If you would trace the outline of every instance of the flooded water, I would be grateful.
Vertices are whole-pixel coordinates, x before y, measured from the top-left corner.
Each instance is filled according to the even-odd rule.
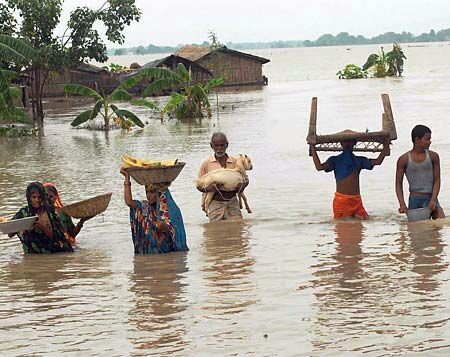
[[[75,114],[86,107],[49,110],[44,136],[30,139],[0,139],[0,215],[11,215],[25,204],[25,185],[34,180],[53,182],[59,189],[66,204],[104,192],[113,191],[112,203],[104,215],[86,223],[78,239],[78,248],[74,254],[24,257],[18,239],[0,235],[0,347],[3,355],[111,355],[252,355],[256,356],[291,355],[361,355],[374,356],[423,354],[447,356],[450,352],[450,309],[449,260],[450,220],[407,224],[405,217],[397,214],[394,180],[396,158],[410,148],[410,129],[419,122],[433,128],[433,149],[440,153],[442,170],[441,206],[449,213],[450,140],[448,135],[450,108],[450,43],[442,43],[421,47],[403,47],[408,58],[403,78],[372,79],[349,81],[338,80],[334,74],[347,62],[361,63],[377,46],[294,49],[255,51],[273,61],[264,68],[271,84],[261,90],[220,94],[219,114],[212,119],[188,123],[150,119],[144,130],[102,132],[71,129],[69,125]],[[311,96],[319,96],[318,133],[329,133],[344,129],[377,130],[381,125],[381,92],[390,94],[399,137],[382,166],[361,175],[363,201],[372,219],[366,222],[332,221],[333,174],[316,173],[305,142]],[[123,202],[123,179],[119,172],[122,154],[146,158],[177,158],[188,163],[171,190],[184,214],[190,252],[156,256],[133,256],[127,208]],[[247,195],[254,213],[242,221],[208,224],[200,208],[200,195],[192,184],[201,161],[210,154],[209,138],[216,129],[228,133],[231,154],[248,153],[254,164]],[[144,198],[144,189],[133,183],[134,198]],[[144,118],[150,117],[146,109],[135,109]]]

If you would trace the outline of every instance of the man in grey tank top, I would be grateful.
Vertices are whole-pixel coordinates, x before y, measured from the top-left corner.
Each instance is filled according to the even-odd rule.
[[[418,125],[413,128],[411,135],[413,146],[412,150],[402,155],[398,160],[396,174],[396,193],[400,207],[398,213],[407,213],[408,209],[414,209],[426,207],[430,207],[433,219],[441,218],[445,218],[445,214],[438,201],[438,196],[440,189],[440,166],[439,155],[435,152],[429,150],[431,143],[431,130],[427,127],[422,125]],[[407,208],[405,203],[403,189],[403,178],[405,174],[409,183],[410,194]]]

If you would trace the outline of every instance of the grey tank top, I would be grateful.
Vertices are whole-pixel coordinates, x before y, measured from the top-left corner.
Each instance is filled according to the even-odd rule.
[[[408,152],[408,162],[407,167],[405,173],[410,186],[409,191],[411,192],[426,193],[430,194],[432,193],[434,177],[433,172],[433,165],[428,150],[426,150],[426,157],[424,161],[420,163],[417,163],[412,160],[411,152]]]

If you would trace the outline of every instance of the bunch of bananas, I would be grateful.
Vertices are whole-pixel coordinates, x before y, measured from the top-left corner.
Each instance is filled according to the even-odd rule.
[[[173,166],[177,164],[178,163],[178,159],[174,159],[161,161],[151,160],[143,160],[131,157],[127,155],[123,155],[122,158],[123,163],[125,168],[135,167],[146,168],[164,167]]]

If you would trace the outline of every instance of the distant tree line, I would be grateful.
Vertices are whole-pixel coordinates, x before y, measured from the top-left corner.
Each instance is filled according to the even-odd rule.
[[[367,38],[361,35],[353,36],[346,32],[342,32],[335,36],[331,34],[324,34],[314,41],[305,40],[302,45],[306,47],[323,46],[354,45],[374,44],[399,43],[430,42],[435,42],[450,41],[450,28],[436,32],[432,30],[428,33],[423,33],[417,36],[414,35],[410,32],[403,31],[402,33],[387,32],[371,38]]]
[[[450,41],[450,28],[438,31],[432,30],[428,33],[423,33],[416,36],[410,32],[394,33],[396,32],[387,32],[371,38],[367,38],[361,35],[356,36],[352,35],[347,32],[341,32],[335,36],[331,34],[324,34],[314,41],[307,40],[303,41],[299,40],[263,42],[247,42],[237,43],[229,42],[225,44],[229,48],[239,50],[246,50],[276,48],[313,47],[328,46],[351,45],[398,43],[435,42]],[[115,55],[136,54],[141,55],[163,53],[173,53],[183,45],[173,46],[158,46],[150,44],[146,47],[142,46],[127,48],[112,49],[108,51],[108,55]],[[210,46],[209,42],[205,41],[197,45],[206,47]]]

